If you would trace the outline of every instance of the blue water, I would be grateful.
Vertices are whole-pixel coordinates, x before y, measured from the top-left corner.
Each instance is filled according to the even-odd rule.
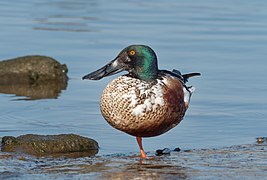
[[[99,98],[107,83],[119,75],[109,77],[99,81],[81,81],[82,76],[102,66],[113,58],[125,47],[131,44],[146,44],[150,46],[157,52],[160,69],[171,69],[175,68],[185,73],[192,72],[201,72],[203,76],[190,79],[189,84],[196,86],[196,90],[192,98],[191,105],[182,123],[167,133],[158,137],[144,139],[145,150],[152,152],[157,149],[166,147],[171,148],[179,147],[183,149],[192,148],[205,148],[220,147],[238,144],[253,143],[256,136],[266,136],[267,116],[267,85],[266,81],[267,73],[267,20],[266,1],[231,0],[219,1],[204,0],[200,1],[178,1],[174,0],[160,1],[131,1],[75,0],[42,0],[36,1],[28,0],[0,1],[0,47],[1,51],[0,59],[7,59],[25,55],[45,55],[50,56],[68,65],[70,78],[67,89],[63,91],[57,99],[45,99],[32,101],[16,100],[21,98],[11,94],[0,94],[0,137],[7,135],[15,136],[28,133],[49,134],[74,133],[93,138],[99,142],[101,148],[99,155],[122,153],[138,152],[138,148],[134,138],[110,127],[102,117],[99,108]]]

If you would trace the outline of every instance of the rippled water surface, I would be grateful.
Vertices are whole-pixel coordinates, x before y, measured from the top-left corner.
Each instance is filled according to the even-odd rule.
[[[162,147],[175,148],[207,148],[227,146],[237,144],[252,143],[257,136],[266,136],[267,98],[267,85],[266,81],[267,73],[267,2],[263,1],[236,0],[214,1],[207,0],[199,1],[123,1],[49,0],[27,0],[17,1],[0,1],[0,47],[1,51],[0,59],[7,59],[25,55],[45,55],[50,56],[67,65],[69,69],[69,78],[68,87],[55,99],[46,99],[30,101],[18,100],[24,98],[9,94],[0,94],[0,137],[7,135],[15,136],[28,133],[49,134],[74,133],[93,138],[99,142],[101,148],[98,155],[106,155],[120,153],[138,153],[138,148],[134,138],[110,127],[100,114],[99,105],[99,98],[107,83],[119,75],[115,75],[98,81],[82,81],[81,76],[100,67],[112,59],[125,47],[131,44],[146,44],[150,46],[157,52],[160,69],[178,69],[185,73],[192,72],[201,72],[203,76],[190,79],[189,83],[197,88],[192,98],[190,108],[181,124],[164,135],[144,140],[145,149],[150,152]]]

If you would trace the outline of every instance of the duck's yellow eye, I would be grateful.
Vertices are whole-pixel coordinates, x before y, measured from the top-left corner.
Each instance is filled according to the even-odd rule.
[[[137,53],[133,50],[132,50],[128,53],[133,56],[134,55]]]

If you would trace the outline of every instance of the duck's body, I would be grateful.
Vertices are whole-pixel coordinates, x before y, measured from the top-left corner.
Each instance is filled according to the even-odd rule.
[[[102,95],[100,105],[102,114],[110,125],[115,128],[134,136],[143,137],[150,137],[159,135],[164,133],[178,124],[182,119],[186,110],[189,99],[184,99],[184,92],[189,93],[183,86],[179,79],[163,72],[155,82],[148,82],[125,75],[121,76],[114,80],[107,86]]]
[[[146,157],[142,147],[141,138],[156,136],[166,132],[180,123],[188,107],[193,88],[188,88],[185,84],[188,78],[192,76],[201,75],[198,73],[183,75],[177,70],[173,70],[172,72],[164,70],[158,70],[156,56],[153,50],[147,46],[141,45],[133,45],[126,48],[118,55],[116,59],[100,69],[83,77],[83,79],[90,79],[97,80],[102,78],[102,77],[114,74],[123,70],[127,70],[129,74],[120,76],[108,84],[101,97],[100,107],[102,114],[108,123],[115,128],[131,135],[136,136],[141,152],[141,157]]]

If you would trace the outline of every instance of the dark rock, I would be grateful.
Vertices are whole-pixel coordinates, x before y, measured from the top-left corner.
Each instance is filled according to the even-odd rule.
[[[66,65],[64,64],[62,65],[57,61],[52,58],[45,56],[22,56],[24,57],[13,58],[15,59],[5,60],[0,62],[0,85],[7,84],[21,83],[19,84],[27,83],[25,84],[31,83],[48,81],[54,80],[67,81],[67,75],[66,75],[68,70]]]
[[[172,151],[179,152],[182,150],[178,147],[176,148]]]
[[[57,61],[52,58],[44,56],[25,56],[3,61],[0,61],[0,93],[10,94],[14,94],[18,96],[25,96],[29,99],[34,100],[34,99],[57,98],[61,91],[62,90],[66,89],[68,80],[67,73],[68,70],[65,64],[61,64]]]
[[[169,155],[170,155],[171,151],[170,149],[166,148],[162,149],[163,150],[160,149],[156,150],[156,156]]]
[[[2,152],[10,152],[25,153],[30,155],[39,156],[61,156],[61,155],[73,157],[85,156],[89,156],[97,154],[99,148],[98,144],[95,140],[77,135],[73,134],[48,135],[43,135],[27,134],[28,135],[23,135],[16,138],[11,136],[6,136],[2,138],[2,143],[1,148]]]

